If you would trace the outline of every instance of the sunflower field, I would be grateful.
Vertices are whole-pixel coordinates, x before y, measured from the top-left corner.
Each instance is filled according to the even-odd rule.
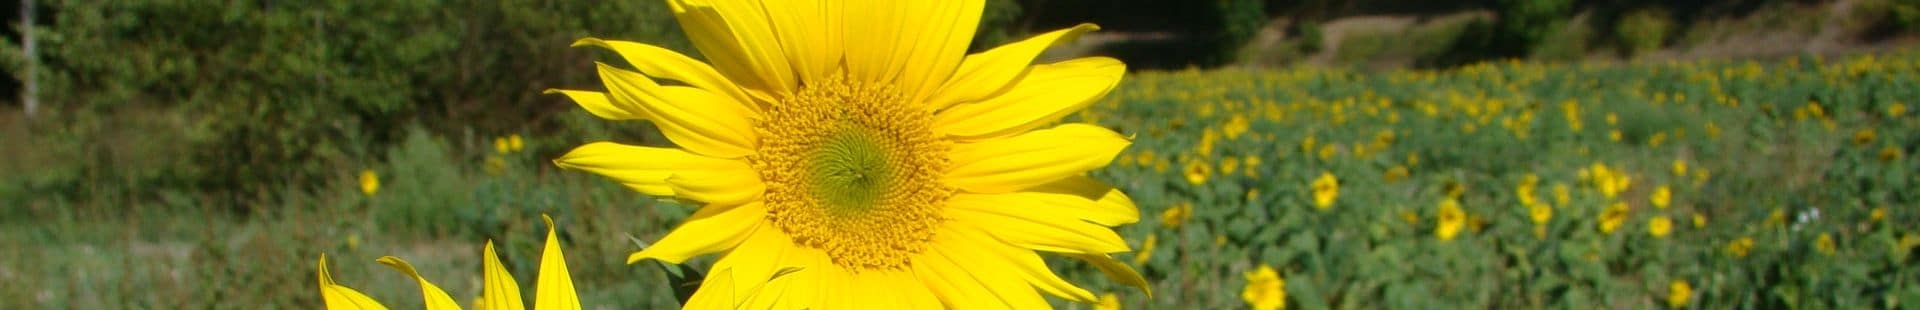
[[[1615,66],[1498,62],[1441,71],[1399,71],[1376,74],[1320,69],[1146,73],[1137,75],[1080,117],[1136,135],[1135,146],[1099,176],[1129,190],[1148,219],[1122,230],[1140,253],[1131,258],[1155,284],[1154,298],[1121,292],[1120,303],[1228,309],[1280,298],[1290,308],[1565,308],[1756,307],[1868,308],[1920,306],[1920,271],[1910,257],[1920,243],[1919,172],[1912,154],[1920,143],[1920,127],[1909,107],[1920,97],[1920,55],[1904,54],[1827,59],[1808,57],[1771,61],[1705,61]],[[1283,292],[1263,292],[1258,282],[1282,282]],[[1276,269],[1277,279],[1254,272],[1266,268]]]
[[[1276,309],[1371,308],[1893,308],[1920,306],[1920,272],[1913,257],[1920,244],[1920,161],[1913,155],[1920,147],[1920,52],[1829,58],[1811,56],[1765,61],[1712,60],[1615,65],[1494,62],[1436,71],[1357,71],[1324,68],[1134,72],[1106,97],[1064,121],[1096,123],[1131,136],[1133,145],[1093,177],[1119,186],[1140,206],[1142,221],[1117,229],[1136,252],[1118,255],[1148,279],[1151,295],[1105,279],[1094,266],[1050,255],[1048,261],[1062,276],[1102,296],[1101,304],[1085,305],[1052,300],[1060,308]],[[557,168],[549,161],[582,141],[612,140],[659,146],[668,142],[641,122],[603,124],[577,108],[559,116],[563,130],[439,135],[413,129],[389,152],[356,165],[342,165],[322,183],[285,185],[280,204],[241,216],[193,208],[203,197],[167,192],[154,199],[115,196],[87,200],[31,199],[36,180],[64,172],[26,167],[1,177],[0,193],[12,198],[0,235],[1,308],[310,308],[320,303],[312,258],[327,253],[333,280],[360,290],[397,308],[414,308],[420,299],[417,285],[373,263],[380,255],[404,256],[463,303],[480,291],[481,243],[496,243],[505,269],[531,284],[548,226],[533,220],[551,214],[583,303],[618,308],[669,308],[685,293],[689,268],[623,261],[626,255],[665,234],[694,210],[678,202],[650,198],[600,178]]]

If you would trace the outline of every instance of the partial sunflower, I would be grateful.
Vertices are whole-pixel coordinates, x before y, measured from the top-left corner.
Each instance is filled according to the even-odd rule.
[[[552,219],[543,215],[543,219],[549,228],[540,262],[534,297],[534,309],[582,309],[564,260],[564,256],[557,240]],[[492,244],[489,240],[484,249],[483,293],[475,299],[473,307],[478,309],[501,310],[525,309],[518,284],[499,259]],[[335,283],[327,269],[326,256],[319,257],[317,273],[323,300],[327,309],[340,309],[383,310],[387,308],[366,295],[348,287]],[[414,267],[404,260],[389,255],[376,260],[415,279],[419,283],[427,310],[461,309],[458,303],[447,293],[421,276]],[[767,281],[736,282],[738,277],[726,270],[706,277],[707,285],[726,289],[719,298],[709,299],[708,302],[728,302],[736,306],[759,293]],[[799,271],[790,268],[768,276],[770,280]]]
[[[649,248],[629,256],[629,262],[652,259],[675,264],[705,254],[721,254],[711,269],[730,269],[742,278],[763,277],[789,266],[806,270],[767,284],[768,293],[748,302],[750,308],[1031,308],[1048,306],[1040,292],[1090,304],[1099,297],[1054,275],[1036,250],[1086,260],[1122,283],[1145,288],[1144,278],[1110,255],[1131,250],[1111,227],[1137,222],[1141,214],[1130,199],[1114,187],[1083,175],[1109,164],[1131,141],[1114,131],[1088,124],[1048,125],[1108,94],[1125,73],[1124,65],[1113,58],[1091,57],[1030,66],[1041,50],[1098,28],[1086,23],[973,54],[966,54],[985,1],[713,1],[669,0],[669,6],[693,44],[711,64],[650,44],[589,38],[575,43],[612,49],[635,70],[599,65],[606,92],[559,90],[594,115],[611,120],[649,120],[678,148],[649,147],[597,142],[578,147],[554,162],[561,167],[604,175],[639,192],[702,204],[696,212]],[[688,303],[697,305],[718,294],[703,286]]]
[[[551,218],[542,216],[549,228],[546,244],[542,254],[537,281],[534,309],[580,309],[579,302],[568,273],[560,247],[554,237],[554,230]],[[518,285],[498,259],[493,244],[489,240],[484,251],[483,296],[477,302],[475,308],[490,309],[524,309]],[[357,291],[334,282],[327,268],[325,255],[319,258],[317,271],[321,293],[327,309],[386,309],[386,307]],[[427,310],[460,309],[459,305],[452,297],[420,275],[412,265],[397,257],[385,256],[377,261],[412,277],[420,284]]]

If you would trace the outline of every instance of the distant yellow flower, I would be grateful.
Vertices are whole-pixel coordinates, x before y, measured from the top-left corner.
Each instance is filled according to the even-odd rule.
[[[1688,166],[1687,162],[1679,159],[1675,159],[1672,163],[1672,171],[1675,176],[1683,177],[1687,176]]]
[[[1098,302],[1094,305],[1094,309],[1099,310],[1121,310],[1122,306],[1118,297],[1116,294],[1109,292],[1101,295]]]
[[[1665,209],[1670,205],[1672,193],[1669,187],[1665,185],[1656,187],[1649,197],[1650,204],[1659,209]]]
[[[1786,224],[1786,214],[1783,209],[1775,208],[1769,213],[1764,225],[1771,226],[1780,226]]]
[[[1879,159],[1884,162],[1890,162],[1898,159],[1903,156],[1903,151],[1897,147],[1893,146],[1887,146],[1882,148],[1878,154]]]
[[[1692,294],[1692,289],[1688,282],[1678,279],[1671,281],[1667,298],[1668,305],[1673,308],[1682,308],[1688,305]]]
[[[1883,221],[1887,214],[1886,207],[1876,207],[1870,211],[1870,221],[1874,222],[1878,222]]]
[[[1236,157],[1228,157],[1221,160],[1220,168],[1220,172],[1223,176],[1232,174],[1238,170],[1239,164],[1239,159]]]
[[[1319,149],[1317,156],[1322,160],[1326,160],[1330,159],[1337,154],[1337,146],[1332,144],[1324,145]]]
[[[1623,202],[1616,202],[1609,207],[1604,209],[1599,219],[1599,230],[1604,233],[1612,233],[1626,221],[1629,209],[1629,206]]]
[[[1466,215],[1464,211],[1460,207],[1459,202],[1455,199],[1444,199],[1439,203],[1436,219],[1437,224],[1434,233],[1437,238],[1444,241],[1453,239],[1465,225]]]
[[[1250,309],[1259,310],[1278,310],[1285,309],[1286,296],[1284,279],[1270,265],[1263,264],[1254,271],[1245,273],[1246,285],[1241,295],[1242,299],[1248,304]]]
[[[1171,229],[1178,229],[1184,222],[1190,218],[1193,206],[1188,202],[1180,202],[1173,207],[1165,210],[1161,213],[1162,224]]]
[[[1886,109],[1886,113],[1887,117],[1892,118],[1896,118],[1901,116],[1907,111],[1907,107],[1902,103],[1895,102],[1889,105]]]
[[[1738,258],[1743,258],[1747,256],[1754,244],[1754,240],[1750,237],[1743,237],[1730,242],[1725,246],[1725,250],[1728,254]]]
[[[1138,251],[1136,251],[1132,261],[1134,265],[1139,266],[1146,264],[1150,260],[1153,253],[1157,246],[1157,234],[1153,234],[1149,233],[1146,237]]]
[[[1666,133],[1662,132],[1658,132],[1660,133],[1655,133],[1648,138],[1647,143],[1651,146],[1657,147],[1664,143],[1666,137]]]
[[[1329,172],[1324,172],[1311,183],[1311,190],[1313,197],[1315,207],[1321,210],[1325,210],[1331,207],[1337,199],[1339,192],[1339,186],[1337,178]]]
[[[1395,166],[1388,169],[1385,173],[1383,177],[1384,182],[1389,183],[1395,183],[1407,178],[1409,173],[1407,168],[1404,166]]]
[[[1198,159],[1190,159],[1183,171],[1187,181],[1193,185],[1201,185],[1205,184],[1212,173],[1212,166]]]
[[[1564,206],[1569,205],[1571,198],[1571,187],[1564,183],[1560,183],[1556,182],[1553,188],[1556,204]]]
[[[1609,112],[1605,116],[1606,123],[1610,125],[1617,125],[1619,121],[1618,117],[1615,113]]]
[[[1529,206],[1529,216],[1532,221],[1539,225],[1545,225],[1550,221],[1553,215],[1553,209],[1551,205],[1543,204],[1534,204]]]
[[[379,189],[380,185],[379,180],[375,172],[370,169],[364,169],[359,176],[359,181],[360,189],[365,195],[370,196],[374,195]]]
[[[509,150],[513,152],[519,152],[524,150],[524,140],[522,136],[518,134],[512,134],[508,136]]]
[[[1864,145],[1872,143],[1877,137],[1876,132],[1869,128],[1864,128],[1856,131],[1851,141],[1856,145]]]
[[[579,300],[570,277],[559,242],[555,237],[553,221],[542,215],[549,228],[539,266],[539,271],[535,286],[534,309],[580,309]],[[492,305],[504,309],[521,309],[521,293],[518,284],[499,260],[490,240],[483,250],[483,291],[478,304]],[[377,302],[360,292],[334,282],[330,276],[324,254],[319,259],[317,274],[324,304],[329,309],[386,309]],[[415,279],[418,283],[427,309],[460,309],[459,305],[447,293],[421,276],[414,267],[404,260],[393,256],[385,256],[377,260]],[[753,296],[745,292],[756,292],[757,289],[738,290],[736,300]],[[709,285],[718,282],[737,290],[730,281],[709,281]]]
[[[1695,228],[1704,228],[1707,223],[1707,218],[1703,215],[1696,213],[1692,215],[1692,221]]]
[[[1650,218],[1648,224],[1648,231],[1650,235],[1656,238],[1662,238],[1670,234],[1672,227],[1671,219],[1665,215],[1660,215]]]
[[[506,137],[497,137],[492,141],[497,154],[505,154],[511,151],[511,147]]]
[[[1249,155],[1244,157],[1242,161],[1244,165],[1244,174],[1250,178],[1258,178],[1259,176],[1256,168],[1263,162],[1259,157]]]
[[[1835,242],[1829,233],[1821,233],[1817,238],[1815,242],[1815,247],[1818,252],[1825,255],[1834,255],[1837,250]]]

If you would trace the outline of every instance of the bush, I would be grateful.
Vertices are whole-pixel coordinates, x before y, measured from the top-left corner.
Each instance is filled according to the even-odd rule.
[[[524,0],[453,2],[429,0],[281,2],[240,2],[193,0],[71,1],[47,4],[50,23],[38,29],[40,38],[41,94],[49,112],[87,114],[138,106],[177,110],[189,116],[184,130],[199,167],[184,186],[224,192],[233,198],[278,184],[308,183],[342,168],[343,163],[376,159],[407,124],[426,124],[431,131],[448,133],[477,128],[488,133],[541,125],[555,112],[570,108],[563,100],[539,95],[542,89],[556,87],[590,88],[596,85],[587,53],[566,47],[572,40],[589,35],[657,43],[682,51],[686,45],[665,6],[657,1],[559,2]],[[4,48],[10,73],[26,63],[16,45]]]
[[[1662,48],[1671,31],[1672,22],[1665,10],[1655,9],[1640,9],[1627,14],[1620,19],[1615,26],[1615,32],[1624,52],[1630,56],[1642,54]]]

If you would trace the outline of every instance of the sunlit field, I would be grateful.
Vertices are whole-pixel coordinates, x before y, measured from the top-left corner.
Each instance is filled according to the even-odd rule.
[[[1277,271],[1289,309],[1395,308],[1871,308],[1920,306],[1920,272],[1912,256],[1920,242],[1920,164],[1913,155],[1920,146],[1920,54],[1905,52],[1874,56],[1601,65],[1498,62],[1442,71],[1240,70],[1135,73],[1094,106],[1065,120],[1093,122],[1132,136],[1134,145],[1093,177],[1118,185],[1141,207],[1142,221],[1118,228],[1137,253],[1121,254],[1152,282],[1152,296],[1108,280],[1081,261],[1048,257],[1061,276],[1131,308],[1242,309],[1248,277],[1264,266]],[[142,173],[40,165],[59,158],[12,158],[0,187],[5,206],[0,237],[0,308],[315,308],[321,303],[314,276],[315,258],[326,253],[335,279],[400,309],[419,308],[419,290],[412,280],[373,261],[384,254],[406,258],[463,303],[480,291],[480,244],[492,239],[520,283],[531,283],[545,230],[540,213],[554,216],[580,296],[590,309],[670,308],[678,305],[665,269],[655,262],[624,263],[643,240],[656,240],[692,211],[688,205],[644,196],[586,172],[559,170],[549,161],[573,146],[600,140],[666,145],[644,122],[603,123],[578,110],[563,114],[585,134],[558,136],[533,131],[442,136],[416,131],[383,157],[341,167],[326,182],[285,186],[282,201],[249,206],[246,215],[197,207],[204,198],[188,194],[132,195],[130,189],[90,188],[86,199],[35,196],[65,179],[81,186]],[[8,138],[4,149],[58,144],[61,132]],[[96,156],[138,161],[144,152],[163,153],[173,146],[153,144]],[[363,189],[362,171],[371,171],[378,185]],[[50,148],[47,157],[86,153]],[[1062,308],[1091,308],[1056,300]]]

